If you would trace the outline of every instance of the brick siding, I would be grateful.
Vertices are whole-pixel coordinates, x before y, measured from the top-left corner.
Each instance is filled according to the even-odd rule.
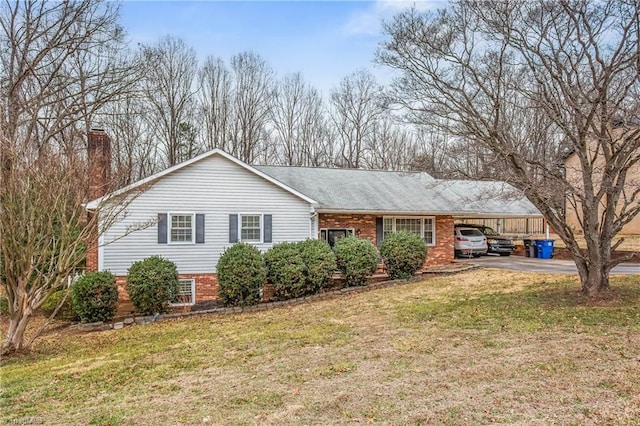
[[[436,240],[436,245],[428,248],[428,255],[425,264],[425,268],[432,266],[442,265],[454,262],[454,221],[452,216],[435,216]]]
[[[376,244],[376,216],[367,214],[334,214],[320,213],[318,223],[320,229],[325,228],[334,229],[349,228],[353,228],[356,236],[360,238],[364,238]]]
[[[428,254],[423,268],[451,263],[454,261],[454,221],[452,216],[435,216],[435,232],[436,246],[428,246]],[[319,229],[328,228],[354,228],[356,236],[367,239],[377,245],[376,228],[376,217],[381,217],[376,215],[366,214],[344,214],[320,213],[318,222]]]
[[[217,274],[213,273],[208,274],[179,274],[180,279],[195,279],[195,303],[211,300],[216,300],[218,297],[218,283]],[[126,289],[126,276],[117,276],[116,281],[118,288],[118,316],[125,316],[133,313],[134,309]]]

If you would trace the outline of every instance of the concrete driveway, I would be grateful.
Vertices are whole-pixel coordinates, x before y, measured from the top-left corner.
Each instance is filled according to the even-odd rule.
[[[577,270],[574,261],[565,260],[529,258],[520,256],[514,256],[504,257],[489,255],[477,258],[467,259],[456,259],[456,262],[476,264],[484,267],[505,269],[517,271],[529,272],[577,274]],[[611,272],[612,275],[617,274],[625,275],[640,274],[640,263],[623,263],[615,267]]]

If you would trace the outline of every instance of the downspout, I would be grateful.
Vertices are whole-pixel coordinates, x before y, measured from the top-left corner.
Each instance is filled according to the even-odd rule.
[[[316,225],[315,227],[311,226],[310,233],[310,238],[315,239],[319,238],[318,237],[318,227],[319,225],[316,219]],[[314,218],[318,218],[319,217],[318,213],[315,210],[311,213],[310,218],[310,224],[312,225],[314,222]]]

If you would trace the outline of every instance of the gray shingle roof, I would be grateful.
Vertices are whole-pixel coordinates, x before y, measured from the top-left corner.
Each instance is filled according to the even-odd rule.
[[[520,193],[508,184],[496,182],[450,180],[435,179],[426,173],[414,173],[349,169],[340,169],[270,166],[255,166],[257,169],[318,202],[317,210],[322,211],[434,214],[452,214],[462,216],[540,216],[538,210]]]

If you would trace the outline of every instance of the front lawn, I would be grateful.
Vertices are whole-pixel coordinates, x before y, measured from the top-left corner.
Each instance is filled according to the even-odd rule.
[[[598,302],[582,298],[576,278],[559,275],[540,275],[491,270],[481,270],[270,311],[224,316],[208,316],[177,320],[98,333],[80,334],[63,330],[39,340],[30,356],[4,360],[1,369],[0,415],[3,423],[38,422],[57,425],[264,424],[348,424],[355,423],[417,424],[640,424],[640,275],[612,278],[613,291]]]

